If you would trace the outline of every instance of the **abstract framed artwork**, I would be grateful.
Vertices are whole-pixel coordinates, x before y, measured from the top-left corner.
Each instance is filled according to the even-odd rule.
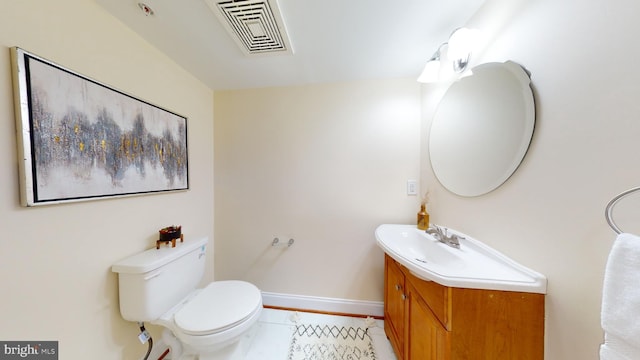
[[[21,200],[22,206],[33,206],[175,191],[189,190],[187,139],[187,122],[186,118],[88,78],[16,47],[11,49],[19,163]]]

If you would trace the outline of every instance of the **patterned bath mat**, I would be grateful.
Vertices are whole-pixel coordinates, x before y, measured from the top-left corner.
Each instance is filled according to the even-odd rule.
[[[288,360],[376,360],[372,339],[368,333],[368,328],[358,327],[327,325],[297,324],[291,342],[288,358]]]

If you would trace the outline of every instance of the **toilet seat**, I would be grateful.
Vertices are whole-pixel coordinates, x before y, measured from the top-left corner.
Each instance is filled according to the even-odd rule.
[[[215,334],[232,328],[252,317],[256,312],[260,311],[262,304],[262,298],[260,290],[252,284],[242,281],[217,281],[210,283],[174,314],[174,323],[184,334],[198,336]]]

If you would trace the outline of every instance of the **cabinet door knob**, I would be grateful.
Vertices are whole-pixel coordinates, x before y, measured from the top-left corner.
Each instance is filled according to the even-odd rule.
[[[398,291],[402,289],[402,287],[398,284],[395,285],[395,290]]]
[[[401,296],[401,298],[403,301],[407,299],[408,298],[406,294],[403,293]]]

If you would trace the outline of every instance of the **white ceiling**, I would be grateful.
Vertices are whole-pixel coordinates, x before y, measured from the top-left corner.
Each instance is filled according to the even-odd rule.
[[[425,63],[441,43],[445,41],[453,30],[464,25],[480,7],[485,0],[278,0],[279,5],[294,51],[293,55],[249,56],[244,54],[219,21],[204,0],[95,0],[106,10],[214,90],[283,86],[380,78],[417,77]],[[154,16],[145,16],[138,6],[138,1],[142,1],[154,10]]]

